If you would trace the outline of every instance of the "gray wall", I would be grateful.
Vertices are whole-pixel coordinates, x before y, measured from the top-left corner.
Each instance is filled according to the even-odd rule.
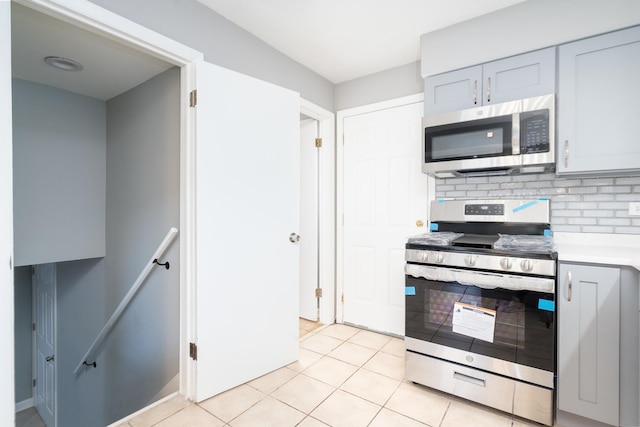
[[[628,202],[633,201],[640,202],[640,176],[567,178],[557,177],[553,174],[534,174],[512,177],[485,177],[436,179],[436,198],[471,199],[494,198],[525,198],[546,197],[551,199],[552,231],[570,232],[629,234],[640,234],[640,217],[629,217],[628,212]]]
[[[94,3],[203,53],[206,61],[299,92],[303,98],[331,111],[334,111],[333,84],[329,81],[281,53],[196,0],[90,0]]]
[[[31,271],[31,267],[16,267],[14,271],[14,330],[15,378],[15,402],[19,403],[32,397],[32,320],[32,292]]]
[[[73,370],[132,284],[170,228],[180,226],[180,168],[179,119],[180,71],[174,68],[107,102],[103,111],[101,127],[106,158],[106,193],[101,203],[106,206],[106,257],[57,263],[57,313],[58,421],[60,426],[105,426],[177,390],[178,384],[174,380],[179,372],[180,288],[179,242],[177,238],[163,259],[171,262],[171,270],[156,267],[96,355],[97,369],[87,368],[78,375],[73,375]],[[31,397],[31,283],[30,268],[15,269],[16,400],[21,401]],[[73,103],[67,92],[55,90],[55,96],[45,87],[44,91],[52,100]],[[54,128],[72,129],[78,125],[76,118],[61,117]],[[82,146],[67,153],[69,164],[84,162]],[[84,196],[75,194],[72,203],[82,202]],[[37,92],[33,92],[33,102],[38,102]],[[34,85],[24,81],[18,87]],[[32,115],[30,120],[39,121],[39,117]]]
[[[116,308],[171,227],[180,227],[180,151],[179,119],[180,71],[174,68],[107,102],[107,207],[106,220],[107,234],[106,281],[107,285],[105,303],[110,313]],[[103,398],[106,409],[105,420],[107,425],[165,396],[157,394],[162,390],[165,395],[177,391],[177,383],[166,387],[179,373],[180,293],[179,278],[180,273],[179,236],[160,261],[170,261],[170,271],[156,266],[113,331],[105,345],[105,371],[108,376]]]
[[[420,75],[420,61],[408,64],[349,81],[335,85],[335,110],[338,111],[355,107],[398,98],[405,96],[418,94],[423,92],[423,80]]]
[[[104,256],[105,248],[105,214],[106,104],[102,101],[44,85],[13,78],[14,216],[14,243],[15,264],[19,266]]]
[[[58,400],[57,412],[58,426],[81,427],[106,426],[106,383],[111,374],[106,363],[104,353],[99,353],[96,358],[97,368],[88,368],[75,375],[73,371],[111,314],[104,308],[108,286],[105,282],[105,258],[56,263],[57,274],[56,291],[57,301],[56,338],[57,394]]]

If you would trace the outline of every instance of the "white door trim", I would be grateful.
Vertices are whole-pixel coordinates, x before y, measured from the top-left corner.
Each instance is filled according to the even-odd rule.
[[[337,220],[336,229],[336,323],[343,323],[343,305],[342,296],[344,289],[344,228],[343,224],[344,216],[344,143],[344,120],[349,117],[402,106],[424,101],[424,94],[420,93],[385,101],[366,105],[343,110],[337,112],[337,135],[338,141],[336,153],[336,216]]]
[[[324,291],[320,302],[319,322],[323,324],[331,324],[336,320],[335,305],[336,286],[335,277],[335,185],[335,168],[334,164],[335,154],[335,114],[302,98],[299,112],[319,122],[319,136],[323,141],[323,146],[320,150],[320,156],[319,181],[320,185],[319,196],[320,209],[319,214],[319,286]]]
[[[0,356],[0,370],[5,373],[5,379],[0,384],[0,425],[13,425],[15,418],[15,353],[13,349],[14,337],[14,282],[13,259],[13,220],[12,125],[11,63],[5,59],[0,65],[0,136],[0,193],[0,201],[3,207],[0,211],[0,341],[10,346],[11,350],[2,352]],[[0,0],[0,52],[3,57],[11,54],[11,18],[10,14],[11,4],[6,0]]]
[[[181,171],[180,236],[180,258],[181,266],[180,289],[181,302],[180,373],[180,393],[190,399],[194,392],[194,364],[188,357],[188,343],[194,341],[195,331],[194,317],[195,270],[195,115],[189,105],[189,93],[195,86],[196,61],[203,59],[204,55],[197,51],[90,2],[82,0],[13,0],[18,3],[97,34],[106,37],[177,66],[181,67],[180,134]],[[14,374],[10,379],[10,384],[14,383]]]

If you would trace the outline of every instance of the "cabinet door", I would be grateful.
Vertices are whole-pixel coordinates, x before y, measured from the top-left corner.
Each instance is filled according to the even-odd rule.
[[[624,171],[640,169],[640,146],[636,127],[640,113],[640,26],[630,29],[607,34],[564,45],[559,47],[558,150],[557,173]]]
[[[483,82],[482,101],[484,105],[497,103],[555,93],[555,47],[549,48],[491,62],[483,65]]]
[[[619,320],[620,306],[620,272],[618,268],[567,264],[561,264],[559,269],[558,308],[558,409],[609,424],[618,425],[619,417],[619,355],[620,341],[619,336],[620,324]]]
[[[425,95],[424,104],[425,116],[451,111],[453,111],[476,107],[481,105],[482,66],[475,66],[450,72],[428,77],[425,80]]]

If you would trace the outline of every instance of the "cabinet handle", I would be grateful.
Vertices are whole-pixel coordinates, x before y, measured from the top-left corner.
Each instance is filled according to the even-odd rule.
[[[569,144],[568,140],[565,140],[564,155],[564,164],[565,168],[568,168],[569,154]]]
[[[487,102],[491,102],[491,79],[489,76],[488,80],[487,91]]]
[[[476,80],[474,80],[473,95],[473,101],[474,105],[477,105],[477,85],[478,81]]]
[[[572,275],[570,269],[567,274],[567,279],[568,287],[567,296],[568,302],[571,302],[572,298]]]

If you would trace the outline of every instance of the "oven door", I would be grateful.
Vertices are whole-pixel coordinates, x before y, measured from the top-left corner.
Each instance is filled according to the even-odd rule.
[[[553,388],[553,380],[555,349],[555,278],[526,277],[496,273],[407,264],[406,269],[406,332],[407,350],[506,375],[547,386]],[[519,372],[530,371],[532,376],[523,378]],[[543,372],[544,379],[536,379],[538,372]]]

